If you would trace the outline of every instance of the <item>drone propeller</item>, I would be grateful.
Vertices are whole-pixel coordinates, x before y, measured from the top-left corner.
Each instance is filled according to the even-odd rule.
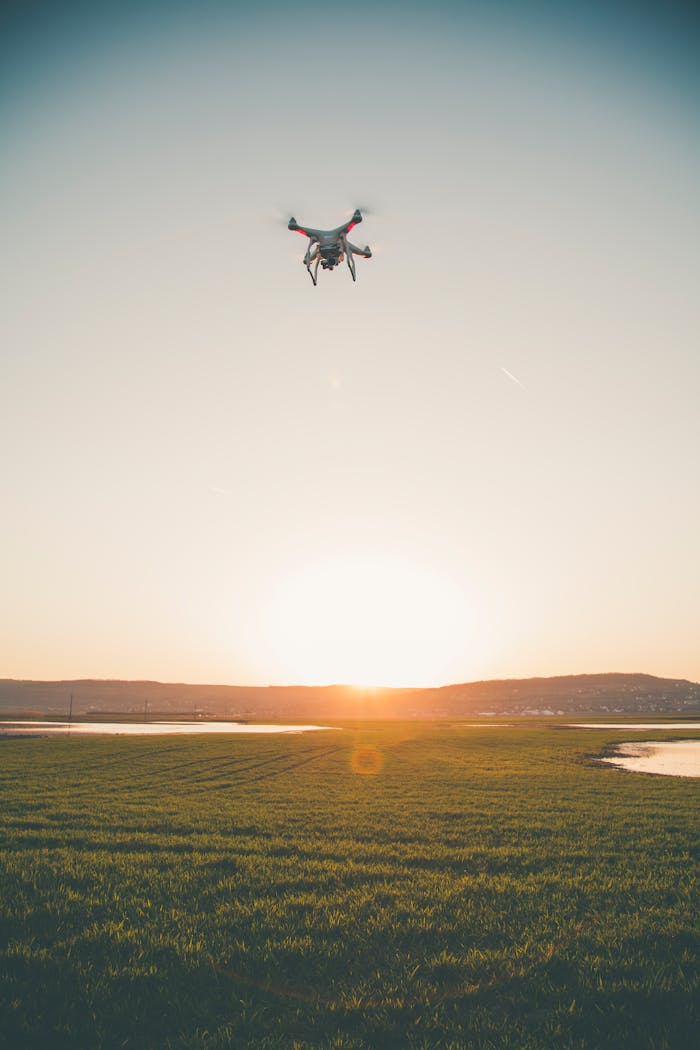
[[[359,210],[364,218],[377,214],[377,210],[372,205],[358,204],[352,201],[350,203],[341,207],[339,213],[342,214],[346,213],[353,214],[355,210]]]
[[[270,216],[271,219],[275,224],[287,226],[289,221],[290,217],[296,214],[294,210],[289,210],[279,207],[275,207],[271,209]]]

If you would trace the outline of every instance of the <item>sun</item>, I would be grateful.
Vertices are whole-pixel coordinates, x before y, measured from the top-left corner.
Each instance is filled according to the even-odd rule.
[[[428,686],[446,683],[468,661],[473,614],[464,594],[454,583],[430,569],[387,557],[358,556],[321,560],[289,575],[269,596],[263,607],[260,626],[268,673],[283,682],[298,684],[322,684],[339,683],[361,686]]]

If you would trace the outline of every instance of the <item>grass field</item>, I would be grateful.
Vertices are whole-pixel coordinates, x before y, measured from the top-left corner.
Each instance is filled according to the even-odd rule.
[[[378,1048],[691,1048],[700,1025],[700,904],[698,882],[700,781],[630,774],[595,765],[590,756],[631,734],[528,726],[479,728],[399,724],[363,726],[291,737],[0,739],[0,1047],[93,1050],[101,1048]]]

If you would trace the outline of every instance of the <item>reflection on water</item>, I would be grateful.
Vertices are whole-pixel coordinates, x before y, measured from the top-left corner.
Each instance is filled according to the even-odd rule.
[[[297,733],[330,728],[316,725],[291,725],[249,724],[234,722],[145,722],[138,723],[42,722],[25,720],[19,720],[10,722],[0,722],[0,735],[53,735],[57,734],[86,735],[147,735],[249,733]]]
[[[700,719],[699,721],[686,723],[676,722],[662,723],[664,722],[642,723],[582,723],[568,724],[568,728],[578,728],[614,730],[642,730],[646,731],[651,730],[700,730]]]
[[[600,761],[631,771],[671,776],[700,777],[700,739],[686,741],[625,743],[617,745],[617,755]]]

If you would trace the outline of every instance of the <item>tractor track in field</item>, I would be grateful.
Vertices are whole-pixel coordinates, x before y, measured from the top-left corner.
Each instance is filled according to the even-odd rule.
[[[79,764],[73,756],[60,763],[56,763],[47,769],[53,777],[78,770],[82,774],[98,773],[111,767],[124,768],[126,762],[151,762],[153,758],[160,758],[174,753],[184,746],[179,742],[169,747],[152,746],[129,755],[127,760],[121,755],[106,754],[102,757],[93,755],[88,761],[80,761]],[[87,738],[81,738],[81,742]]]
[[[194,787],[193,794],[214,790],[218,791],[247,785],[281,776],[287,773],[291,773],[304,766],[321,760],[337,753],[348,750],[347,744],[326,749],[298,761],[285,764],[282,768],[271,769],[253,776],[245,777],[241,776],[224,781],[220,778],[212,778],[206,781],[202,780],[198,781]],[[259,768],[271,763],[263,762],[247,768],[250,769]],[[290,756],[282,756],[286,759]]]
[[[184,789],[196,792],[219,787],[224,777],[231,778],[226,782],[231,785],[250,782],[278,774],[277,770],[258,776],[245,776],[250,771],[281,763],[286,763],[280,773],[342,749],[315,746],[291,755],[287,752],[273,755],[257,761],[231,760],[231,756],[213,763],[203,763],[202,759],[192,759],[175,765],[163,766],[155,765],[148,769],[133,770],[122,768],[107,786],[110,793],[123,793],[134,787],[142,790],[150,781],[167,779],[161,788],[178,791]],[[300,754],[307,756],[299,762],[288,762]],[[193,775],[192,766],[202,771],[201,776]],[[85,786],[93,788],[86,780]],[[206,764],[206,770],[201,769]],[[217,770],[219,775],[213,775]]]
[[[169,782],[169,786],[179,786],[183,784],[195,786],[216,782],[219,778],[208,775],[217,770],[234,774],[244,773],[249,770],[284,761],[291,757],[287,751],[252,762],[245,756],[234,760],[230,755],[213,763],[200,758],[164,767],[160,766],[147,770],[141,770],[135,775],[122,777],[124,786],[128,786],[137,782],[141,783],[155,776],[160,777],[175,774]],[[297,753],[317,752],[319,747],[313,747]],[[203,772],[198,776],[191,774],[192,766]],[[119,786],[115,780],[113,787]]]

